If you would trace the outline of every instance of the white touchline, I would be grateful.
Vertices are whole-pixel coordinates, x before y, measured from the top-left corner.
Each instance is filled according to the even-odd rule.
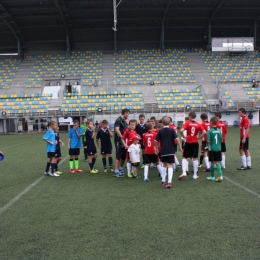
[[[5,147],[1,147],[2,150],[16,146],[23,144],[28,143],[28,141],[25,142],[17,143],[13,145]],[[34,141],[34,140],[33,139],[33,141]]]
[[[240,188],[254,195],[259,198],[260,198],[260,194],[257,193],[238,183],[232,180],[225,176],[224,175],[224,179]]]
[[[34,183],[31,184],[24,190],[10,201],[1,208],[0,209],[0,215],[6,211],[8,209],[24,195],[29,191],[41,181],[47,176],[41,176],[41,177],[37,179]],[[69,155],[65,157],[59,164],[60,165],[65,161],[66,161],[69,156]]]

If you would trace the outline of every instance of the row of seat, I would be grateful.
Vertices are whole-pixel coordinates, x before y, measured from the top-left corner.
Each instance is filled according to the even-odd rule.
[[[156,90],[154,91],[156,99],[160,108],[160,106],[169,105],[173,105],[180,106],[190,104],[201,105],[201,107],[206,107],[206,103],[200,91],[200,88],[196,87],[198,88],[188,89],[174,89],[168,90],[170,89],[160,90]]]
[[[181,105],[159,105],[158,107],[161,109],[184,109],[186,105],[187,104],[183,104]],[[207,105],[205,104],[196,104],[192,107],[195,108],[207,108]]]
[[[18,70],[20,66],[16,59],[11,59],[7,58],[9,59],[1,59],[0,62],[0,89],[6,88],[10,88],[11,85],[13,80],[15,77]]]
[[[231,56],[227,53],[219,53],[213,52],[215,53],[202,52],[201,55],[202,59],[204,62],[211,75],[214,80],[221,80],[229,82],[233,82],[237,81],[239,82],[250,81],[257,76],[260,72],[258,65],[260,61],[260,54],[257,52],[248,53],[242,56]]]
[[[68,77],[74,77],[79,76],[83,78],[82,85],[92,85],[93,83],[92,79],[102,78],[103,73],[102,64],[103,56],[101,51],[86,52],[82,51],[83,52],[72,52],[70,56],[68,57],[64,54],[33,55],[32,57],[36,59],[33,69],[29,77],[27,82],[26,87],[30,87],[30,85],[36,87],[40,87],[41,84],[35,82],[40,81],[42,82],[43,78],[60,77],[61,74],[65,74],[67,78]],[[29,84],[30,81],[33,84]]]
[[[104,107],[103,106],[102,110],[107,111],[119,111],[126,107],[131,110],[144,110],[144,106],[120,106],[116,105],[118,106]],[[61,112],[83,112],[92,111],[96,111],[97,109],[96,107],[92,107],[88,108],[80,107],[82,108],[61,108]]]
[[[4,111],[8,114],[7,115],[23,114],[34,114],[39,113],[44,114],[48,113],[48,109],[29,109],[25,110],[24,108],[24,110],[20,109],[21,110],[16,110],[12,109],[14,110],[8,110]]]
[[[191,71],[187,60],[185,54],[181,51],[173,50],[169,50],[163,55],[157,50],[142,51],[136,50],[130,51],[122,51],[119,56],[114,58],[114,67],[113,74],[115,80],[114,83],[119,85],[138,84],[149,84],[149,82],[154,81],[155,84],[159,84],[194,83],[195,78]],[[158,73],[161,71],[163,73]]]

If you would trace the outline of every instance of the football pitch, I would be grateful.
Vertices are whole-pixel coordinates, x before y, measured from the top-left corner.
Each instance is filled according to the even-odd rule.
[[[148,259],[233,259],[260,259],[260,227],[259,223],[260,207],[259,148],[259,127],[251,127],[250,149],[252,160],[252,170],[239,171],[235,170],[242,165],[238,151],[239,139],[239,128],[230,128],[227,138],[226,169],[223,173],[225,179],[220,183],[206,181],[208,174],[199,169],[200,180],[193,180],[191,174],[183,181],[177,180],[181,170],[174,172],[172,189],[166,189],[160,185],[160,180],[156,169],[149,169],[149,183],[143,183],[143,169],[139,169],[140,179],[114,178],[111,173],[104,173],[100,153],[95,167],[99,170],[99,174],[89,174],[88,163],[83,161],[83,154],[80,155],[80,167],[84,172],[73,175],[69,174],[68,150],[62,146],[63,160],[58,169],[64,173],[59,178],[44,176],[46,161],[45,142],[41,141],[43,135],[16,135],[0,136],[0,149],[5,153],[5,160],[0,163],[0,259]],[[67,145],[67,134],[61,134],[61,139]],[[178,157],[181,163],[181,156],[179,152]],[[193,169],[190,163],[189,170]]]

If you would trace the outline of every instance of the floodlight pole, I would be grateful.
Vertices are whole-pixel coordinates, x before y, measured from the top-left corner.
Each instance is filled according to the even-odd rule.
[[[70,52],[71,48],[70,47],[70,41],[68,33],[66,36],[67,50],[67,52]]]
[[[208,27],[208,48],[212,47],[211,46],[211,22],[209,22]]]
[[[161,47],[160,45],[162,53],[166,52],[165,51],[164,40],[165,42],[164,28],[164,21],[162,22],[161,33]]]
[[[20,59],[21,55],[21,43],[19,38],[18,37],[17,42],[18,56]]]
[[[112,27],[112,28],[114,32],[114,48],[116,53],[118,49],[117,34],[117,8],[120,4],[123,1],[121,0],[120,0],[118,4],[117,5],[117,0],[113,0],[113,4],[114,20],[114,27]]]
[[[167,13],[170,6],[172,0],[168,0],[167,5],[164,11],[163,16],[161,23],[162,24],[161,29],[161,35],[160,44],[161,52],[164,53],[165,51],[164,40],[165,42],[165,36],[164,27],[165,27],[164,25]]]
[[[117,31],[114,31],[114,47],[116,53],[118,50],[117,36]]]

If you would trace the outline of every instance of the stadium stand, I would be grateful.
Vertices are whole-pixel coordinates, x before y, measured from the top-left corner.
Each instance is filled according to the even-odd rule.
[[[194,108],[204,108],[208,107],[201,93],[199,88],[195,88],[197,89],[184,89],[162,90],[155,90],[155,93],[156,99],[158,103],[158,107],[161,109],[182,109],[186,106],[189,105],[193,107]]]
[[[94,111],[100,108],[106,111],[116,111],[120,110],[125,107],[129,109],[133,109],[137,110],[144,109],[144,101],[142,91],[132,90],[134,91],[122,91],[100,92],[89,92],[75,93],[69,94],[71,93],[65,93],[63,99],[61,107],[61,112],[69,112],[90,111]]]
[[[167,49],[164,55],[161,54],[160,50],[127,50],[119,51],[119,56],[114,58],[113,68],[113,76],[116,84],[121,85],[137,85],[148,84],[153,81],[155,85],[156,84],[183,84],[196,83],[195,78],[191,71],[183,50],[171,49]]]
[[[260,99],[260,88],[252,88],[252,83],[250,84],[243,84],[243,88],[247,95],[250,99]]]
[[[222,102],[222,108],[226,109],[231,108],[235,108],[235,106],[234,102],[231,98],[231,95],[230,97],[228,90],[227,92],[227,88],[225,88],[221,87],[219,90],[219,98]]]
[[[0,106],[4,106],[5,110],[7,114],[23,114],[42,113],[47,113],[49,108],[50,108],[50,100],[52,99],[52,95],[44,94],[14,94],[12,95],[0,95]]]
[[[5,88],[10,88],[10,87],[15,76],[19,68],[20,64],[20,63],[13,59],[1,59],[0,62],[0,89]]]
[[[26,86],[26,88],[38,87],[39,89],[42,85],[43,78],[60,78],[61,74],[67,75],[65,77],[70,77],[81,76],[82,80],[82,86],[91,86],[95,80],[101,80],[103,71],[102,66],[102,51],[78,51],[70,53],[72,54],[67,58],[65,53],[63,54],[36,55],[32,56],[28,56],[28,58],[36,58],[36,61],[33,67],[31,74],[28,79]]]
[[[258,65],[260,61],[260,56],[259,52],[253,52],[247,53],[237,56],[233,56],[228,53],[204,52],[201,51],[201,56],[206,66],[215,82],[217,81],[236,82],[245,82],[250,81],[254,78],[258,78],[260,74],[260,69]]]

